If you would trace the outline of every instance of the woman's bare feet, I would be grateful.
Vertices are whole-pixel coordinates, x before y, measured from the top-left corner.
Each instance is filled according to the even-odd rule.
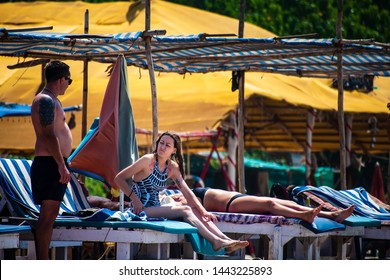
[[[334,212],[334,218],[333,220],[339,223],[341,223],[347,218],[352,215],[352,214],[354,210],[354,205],[352,205],[347,208],[339,211]]]
[[[313,224],[314,219],[320,212],[322,208],[322,205],[319,206],[308,211],[303,214],[302,220],[303,220],[311,224],[312,222]]]
[[[248,241],[242,241],[238,240],[238,241],[233,244],[233,245],[226,248],[225,247],[225,252],[228,254],[230,254],[235,251],[246,247],[250,244],[249,243]]]
[[[230,253],[234,251],[245,247],[249,245],[249,241],[231,240],[222,239],[220,243],[218,244],[213,244],[213,250],[217,252],[223,249],[228,253]]]

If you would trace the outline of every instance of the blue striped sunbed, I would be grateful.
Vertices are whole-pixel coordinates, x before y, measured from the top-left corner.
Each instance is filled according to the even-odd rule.
[[[308,186],[296,186],[292,191],[294,199],[299,203],[303,205],[302,196],[302,192],[310,192],[324,201],[329,203],[334,206],[340,208],[347,208],[353,203],[355,207],[354,211],[354,215],[367,218],[373,221],[390,221],[390,213],[385,209],[381,207],[371,199],[366,190],[362,187],[346,190],[336,190],[331,188],[327,186],[316,187]]]
[[[31,160],[19,159],[14,159],[0,158],[0,184],[3,196],[7,201],[7,206],[11,209],[11,214],[19,217],[33,219],[38,218],[40,206],[34,203],[32,196],[30,174]],[[59,217],[63,216],[64,213],[76,213],[81,210],[86,209],[91,207],[83,193],[81,186],[73,174],[72,177],[60,206]]]
[[[129,253],[129,243],[148,243],[153,244],[182,242],[186,240],[190,241],[195,251],[201,254],[222,254],[225,252],[213,252],[209,250],[210,245],[199,236],[196,228],[186,222],[162,220],[164,221],[133,221],[128,219],[124,221],[120,221],[113,219],[92,220],[76,216],[81,211],[91,208],[76,177],[72,173],[72,177],[60,206],[59,213],[55,223],[55,228],[53,234],[53,240],[72,241],[84,241],[117,242],[123,249],[119,258],[132,258],[131,253]],[[30,220],[36,221],[39,214],[40,206],[35,204],[32,198],[30,178],[30,171],[31,161],[24,159],[14,159],[0,158],[0,183],[2,196],[6,201],[7,206],[13,216]],[[100,210],[106,214],[111,210],[105,209]]]
[[[344,208],[352,204],[355,204],[354,215],[347,218],[343,223],[346,225],[354,227],[359,226],[364,226],[364,233],[359,238],[367,239],[386,240],[390,240],[390,212],[379,205],[371,198],[366,190],[362,187],[346,190],[335,190],[327,186],[316,187],[308,186],[299,186],[294,188],[292,192],[295,200],[302,204],[303,204],[305,195],[314,196],[314,198],[319,198],[319,202],[323,201],[335,207]],[[362,252],[359,254],[363,255]]]

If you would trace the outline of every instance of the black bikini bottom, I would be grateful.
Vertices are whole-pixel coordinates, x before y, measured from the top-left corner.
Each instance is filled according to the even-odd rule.
[[[236,199],[240,197],[246,196],[249,194],[244,194],[238,193],[240,194],[237,194],[231,197],[228,202],[226,206],[226,210],[224,211],[229,212],[229,209],[232,202]]]

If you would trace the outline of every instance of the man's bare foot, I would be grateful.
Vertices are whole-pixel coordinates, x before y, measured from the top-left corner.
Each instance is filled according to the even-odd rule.
[[[317,207],[308,211],[305,213],[303,218],[302,219],[307,222],[311,224],[312,222],[313,224],[314,219],[320,212],[322,208],[322,205],[321,205]]]
[[[352,214],[354,210],[354,205],[352,205],[347,208],[339,211],[333,212],[335,213],[335,217],[334,220],[339,223],[341,223],[347,218],[352,215]]]

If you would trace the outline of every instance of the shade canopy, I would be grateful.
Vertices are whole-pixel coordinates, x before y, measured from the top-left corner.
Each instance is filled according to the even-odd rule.
[[[246,70],[245,83],[246,102],[250,102],[259,96],[278,105],[281,112],[295,111],[301,116],[307,107],[330,112],[337,111],[337,90],[331,86],[336,70],[338,41],[331,39],[282,39],[267,31],[251,24],[245,23],[245,39],[240,39],[227,35],[238,32],[238,21],[233,19],[188,7],[161,1],[153,1],[151,7],[151,30],[166,30],[166,34],[152,37],[152,50],[156,75],[159,127],[161,131],[171,129],[179,132],[200,131],[216,128],[227,112],[237,107],[237,91],[232,93],[232,70]],[[73,83],[61,100],[65,107],[82,103],[82,62],[77,60],[89,59],[88,127],[99,114],[108,78],[105,71],[109,64],[100,62],[112,62],[119,52],[125,55],[128,68],[135,124],[138,129],[151,130],[152,126],[150,83],[146,67],[144,43],[145,14],[139,2],[115,2],[96,4],[81,2],[45,2],[23,3],[0,3],[0,27],[4,27],[1,37],[0,55],[10,55],[1,58],[0,101],[29,104],[38,90],[41,80],[41,67],[16,68],[18,63],[26,61],[33,64],[32,58],[64,58],[71,67]],[[389,75],[389,56],[386,45],[373,42],[355,41],[344,44],[344,69],[347,76],[379,75],[374,81],[374,90],[367,93],[357,91],[345,92],[344,112],[356,114],[387,114],[387,105],[390,95],[390,78],[382,77]],[[18,150],[33,151],[34,141],[32,126],[27,119],[17,120],[0,120],[0,134],[8,136],[0,140],[0,150]],[[247,124],[264,127],[269,121],[262,123],[255,105],[253,117],[249,108],[247,115]],[[271,148],[282,150],[287,147],[291,150],[302,151],[302,145],[295,145],[290,137],[294,132],[287,135],[283,144]],[[49,32],[15,32],[15,28],[53,26],[53,30]],[[73,131],[75,148],[81,142],[80,125],[81,113],[76,113],[77,125]],[[89,36],[83,34],[84,14],[88,8],[90,16]],[[139,145],[151,145],[150,135],[138,138]],[[271,149],[265,141],[257,141],[257,148]],[[332,130],[332,135],[339,136],[337,127]],[[248,142],[248,147],[255,146],[256,141]],[[291,115],[289,119],[293,125],[295,116]],[[286,121],[287,130],[294,128]],[[13,64],[12,70],[5,68]],[[253,127],[246,127],[248,133]],[[311,77],[330,77],[320,79]],[[325,144],[318,149],[327,148]]]
[[[223,35],[207,34],[203,33],[197,35],[153,36],[151,41],[153,62],[155,71],[163,72],[188,73],[206,73],[218,71],[234,71],[243,70],[248,71],[278,73],[303,77],[318,77],[333,78],[337,77],[337,57],[335,56],[341,44],[337,39],[290,39],[268,38],[228,38]],[[128,65],[148,69],[145,47],[144,38],[153,34],[166,33],[161,31],[141,32],[133,32],[109,34],[80,34],[37,32],[15,32],[0,29],[0,55],[6,56],[82,60],[86,59],[99,62],[113,62],[118,54],[124,54]],[[387,46],[356,42],[354,43],[343,43],[343,74],[348,77],[379,76],[390,76],[390,53]]]

